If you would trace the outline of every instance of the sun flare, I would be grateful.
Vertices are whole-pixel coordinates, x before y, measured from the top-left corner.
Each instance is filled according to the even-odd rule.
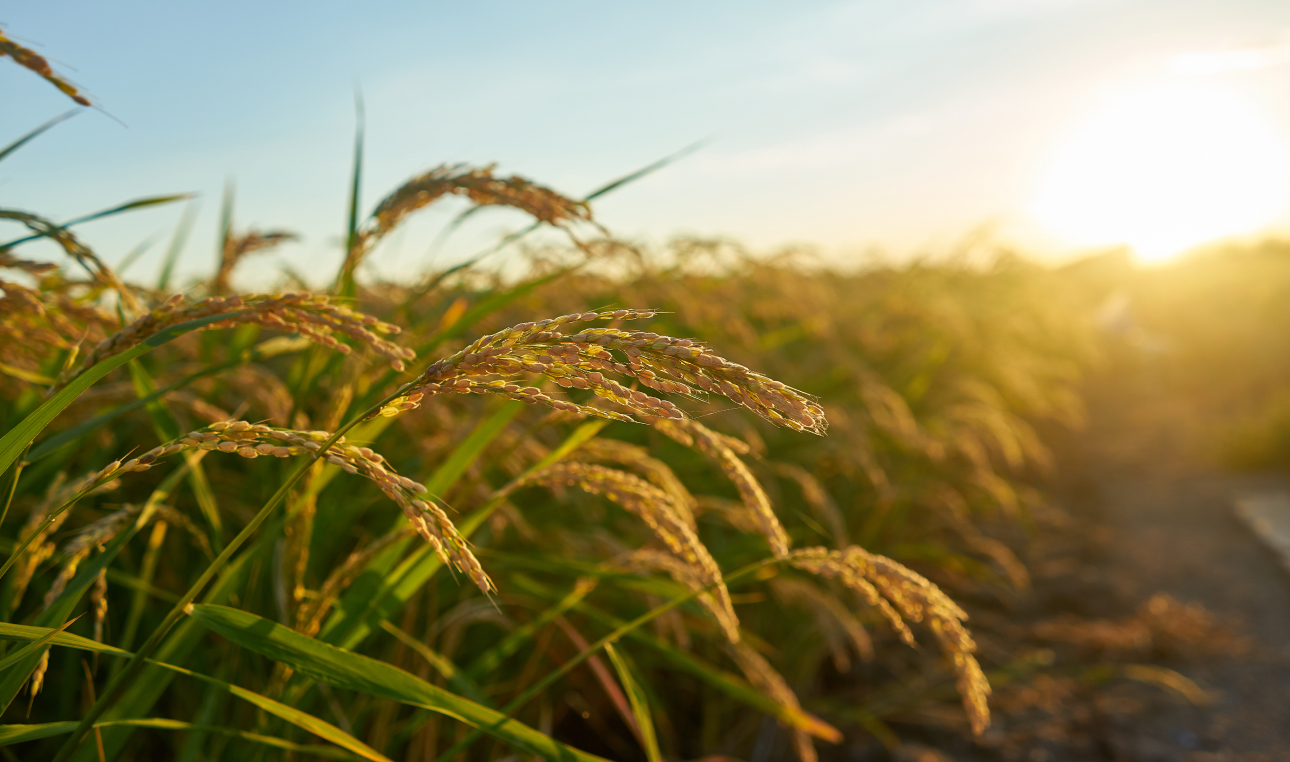
[[[1192,246],[1226,236],[1252,232],[1282,217],[1290,204],[1290,160],[1284,139],[1250,104],[1235,93],[1200,84],[1188,83],[1136,88],[1110,99],[1070,133],[1051,161],[1032,208],[1037,219],[1072,242],[1083,245],[1128,244],[1144,261],[1162,261]]]

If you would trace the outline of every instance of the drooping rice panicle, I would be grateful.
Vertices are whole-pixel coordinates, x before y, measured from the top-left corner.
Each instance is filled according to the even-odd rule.
[[[792,566],[827,578],[834,578],[859,593],[871,605],[877,607],[909,645],[915,644],[913,635],[905,621],[924,622],[934,634],[942,650],[951,661],[960,695],[973,733],[980,736],[990,723],[987,699],[991,689],[974,655],[976,646],[963,624],[968,615],[935,585],[920,575],[888,558],[852,546],[845,549],[832,551],[824,548],[810,548],[794,551],[787,559]]]
[[[526,212],[540,222],[559,226],[578,221],[588,222],[592,219],[586,203],[573,200],[519,176],[500,178],[493,176],[493,167],[471,167],[459,164],[441,166],[413,178],[383,199],[366,222],[358,230],[348,250],[341,272],[351,274],[378,242],[410,214],[447,196],[454,195],[466,197],[477,206],[506,206]]]
[[[14,565],[10,608],[16,610],[37,568],[54,554],[57,545],[48,539],[58,530],[68,517],[67,511],[58,514],[48,525],[44,524],[51,512],[87,488],[94,486],[89,494],[109,490],[116,485],[110,479],[95,486],[93,475],[68,483],[64,474],[59,474],[53,480],[44,497],[34,506],[18,536],[20,542],[32,538],[22,556]]]
[[[43,604],[46,609],[55,601],[75,575],[80,563],[87,559],[92,551],[116,537],[142,510],[141,506],[128,505],[80,529],[76,535],[66,543],[62,551],[62,565],[60,572],[47,592]]]
[[[671,401],[630,389],[606,375],[611,374],[632,378],[642,385],[666,393],[696,397],[705,392],[721,393],[775,424],[822,435],[827,426],[823,410],[801,392],[717,356],[691,340],[609,328],[583,328],[567,334],[577,322],[647,319],[657,314],[651,310],[606,310],[598,312],[574,313],[532,323],[523,323],[481,338],[450,357],[432,363],[416,381],[404,388],[404,394],[381,411],[386,416],[416,407],[424,395],[446,393],[491,393],[572,412],[621,420],[635,420],[632,416],[586,405],[554,399],[535,387],[524,387],[501,379],[529,374],[542,374],[563,388],[587,390],[637,415],[679,420],[687,415]]]
[[[0,32],[0,57],[9,56],[18,64],[34,72],[49,82],[78,104],[84,106],[94,105],[78,89],[61,76],[55,73],[46,59],[33,51],[15,42]]]
[[[666,493],[640,478],[622,471],[592,464],[572,462],[561,462],[541,470],[520,481],[516,486],[533,484],[551,486],[568,486],[606,497],[642,520],[664,544],[673,555],[690,568],[702,587],[713,586],[715,595],[726,616],[717,618],[727,638],[733,642],[738,641],[737,619],[718,565],[709,552],[672,504]]]
[[[788,554],[791,543],[785,530],[774,513],[769,499],[761,485],[737,454],[731,438],[720,434],[693,420],[655,420],[654,425],[657,430],[684,444],[689,443],[718,465],[730,481],[735,485],[742,501],[756,520],[760,531],[766,538],[774,555],[781,558]]]
[[[93,617],[93,639],[97,642],[103,642],[103,631],[108,611],[106,568],[102,568],[96,578],[92,587],[90,601]]]
[[[372,481],[399,506],[414,528],[431,546],[444,563],[465,574],[485,593],[494,589],[491,581],[448,516],[426,493],[425,486],[394,472],[384,458],[369,448],[348,444],[342,436],[334,446],[322,455],[323,459],[349,473],[362,476]],[[239,420],[218,422],[123,462],[117,460],[86,478],[87,484],[101,483],[129,473],[148,470],[160,459],[188,450],[200,450],[233,453],[246,458],[312,455],[333,435],[329,432],[280,429]]]

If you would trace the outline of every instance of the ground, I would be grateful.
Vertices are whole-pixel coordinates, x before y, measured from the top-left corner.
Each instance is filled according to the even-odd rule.
[[[1237,474],[1220,467],[1214,444],[1223,416],[1199,413],[1196,402],[1150,368],[1105,370],[1087,384],[1088,422],[1082,429],[1055,437],[1057,468],[1046,490],[1066,519],[1032,536],[1026,560],[1034,576],[1034,590],[1006,609],[972,605],[984,662],[1001,662],[1028,649],[1050,647],[1056,656],[1051,666],[1016,682],[995,686],[995,726],[975,743],[964,742],[962,734],[900,729],[909,743],[892,753],[871,738],[857,737],[839,757],[851,760],[1061,762],[1290,762],[1290,575],[1275,552],[1261,543],[1231,509],[1241,495],[1271,491],[1290,492],[1290,474]],[[1131,666],[1146,667],[1146,678],[1124,679]]]

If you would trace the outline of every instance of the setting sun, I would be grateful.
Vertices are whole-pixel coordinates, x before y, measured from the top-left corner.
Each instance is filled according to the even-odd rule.
[[[1127,244],[1144,260],[1160,262],[1189,247],[1218,238],[1254,231],[1282,217],[1290,200],[1287,177],[1290,166],[1284,139],[1241,96],[1213,87],[1189,83],[1138,88],[1110,99],[1070,133],[1052,159],[1031,210],[1040,221],[1073,242],[1084,245]]]

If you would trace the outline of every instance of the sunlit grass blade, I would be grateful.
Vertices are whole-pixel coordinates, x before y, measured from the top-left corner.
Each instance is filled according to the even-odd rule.
[[[122,726],[194,732],[223,734],[270,747],[327,759],[348,760],[360,760],[366,757],[336,747],[313,744],[298,744],[283,739],[221,726],[202,725],[164,718],[145,718],[130,720],[109,721],[97,723],[95,729]],[[70,733],[76,728],[77,723],[71,721],[26,725],[0,725],[0,746]]]
[[[0,373],[31,383],[47,386],[51,386],[55,383],[54,379],[48,377],[32,371],[0,363]]]
[[[609,656],[629,701],[641,739],[643,749],[649,762],[662,762],[657,739],[647,697],[624,657],[611,643],[607,643],[603,648]]]
[[[615,179],[599,187],[587,195],[583,200],[589,202],[645,177],[693,153],[708,144],[712,138],[704,138],[637,170]]]
[[[162,205],[177,201],[191,199],[194,195],[190,193],[183,193],[149,197],[138,199],[103,210],[76,218],[62,224],[61,227],[66,228],[79,224],[139,209]],[[21,244],[38,239],[40,235],[30,235],[0,245],[0,249],[15,247]]]
[[[223,522],[219,508],[201,462],[204,452],[185,452],[183,456],[188,466],[187,479],[199,508],[208,525],[212,549],[217,553],[223,549]],[[159,442],[174,441],[182,432],[178,422],[164,402],[157,394],[155,383],[139,361],[133,361],[127,366],[138,398],[151,400],[144,406],[152,420]]]
[[[27,642],[34,642],[52,635],[49,641],[50,644],[82,650],[120,656],[128,656],[129,652],[119,648],[77,635],[61,631],[57,628],[23,625],[5,622],[0,622],[0,640]]]
[[[592,762],[600,758],[559,743],[542,733],[514,720],[506,720],[501,713],[439,688],[391,665],[323,643],[246,612],[226,607],[202,604],[194,607],[191,615],[213,631],[241,646],[294,669],[314,679],[339,687],[435,711],[479,728],[519,748],[552,760],[580,760]]]
[[[58,124],[81,112],[81,109],[73,109],[53,118],[0,149],[0,161],[27,143]]]
[[[346,229],[345,247],[341,270],[338,275],[332,291],[342,296],[351,297],[355,294],[354,274],[350,266],[350,254],[358,244],[358,236],[360,221],[361,187],[365,122],[364,105],[361,92],[355,91],[355,109],[356,117],[354,151],[348,206],[348,219]]]
[[[47,634],[0,660],[0,671],[4,671],[17,662],[31,654],[43,650],[44,646],[52,641],[55,637],[73,624],[79,617],[70,619],[58,628],[50,630]]]
[[[195,219],[197,206],[195,202],[191,202],[185,206],[172,238],[171,242],[163,259],[161,268],[158,275],[157,290],[165,292],[169,290],[175,267],[183,250]]]
[[[0,746],[3,746],[60,735],[72,732],[78,724],[74,721],[37,724],[24,724],[0,725]]]
[[[333,743],[359,757],[377,762],[391,762],[388,758],[342,730],[313,716],[244,688],[164,662],[149,660],[150,665],[159,669],[188,676],[219,687],[238,697],[315,735]],[[9,639],[37,641],[46,638],[53,643],[112,655],[128,657],[132,655],[127,651],[45,627],[28,627],[0,622],[0,639]],[[0,740],[10,743],[73,732],[80,723],[71,722],[37,726],[2,726],[16,729],[10,731],[0,730]],[[175,721],[148,719],[110,719],[95,724],[95,727],[168,727],[176,729],[195,727],[184,723],[164,725]],[[50,728],[44,735],[19,736],[34,727]],[[277,746],[280,739],[249,739]],[[220,727],[205,727],[210,732],[231,732]]]

